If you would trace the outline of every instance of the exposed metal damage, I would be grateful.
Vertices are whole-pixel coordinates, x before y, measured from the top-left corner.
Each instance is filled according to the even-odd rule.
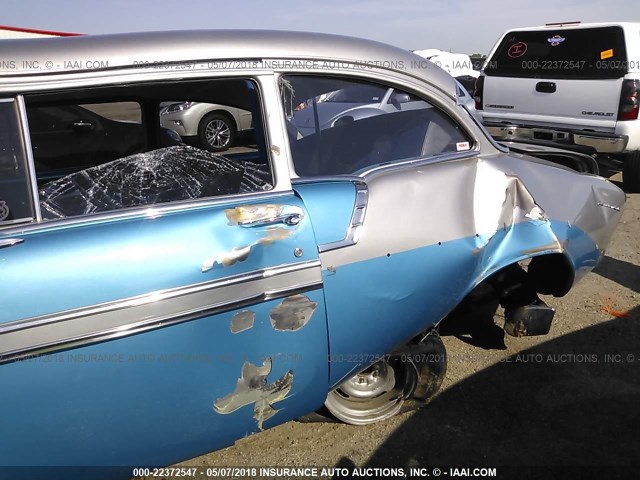
[[[509,175],[481,161],[477,165],[474,195],[474,218],[477,237],[483,237],[487,242],[487,235],[500,229],[504,229],[523,221],[532,221],[547,222],[548,220],[544,212],[518,177]]]
[[[230,329],[232,333],[239,333],[252,328],[254,324],[255,320],[255,312],[247,310],[242,311],[237,313],[232,317],[230,325]]]
[[[317,303],[312,301],[304,295],[299,294],[288,297],[284,300],[270,312],[270,318],[272,326],[275,330],[282,331],[295,331],[300,329],[306,325],[311,318],[317,307]]]
[[[254,418],[257,422],[258,429],[263,430],[264,422],[273,417],[278,411],[272,405],[285,399],[292,388],[293,376],[293,371],[289,370],[280,378],[269,385],[266,380],[272,369],[272,361],[269,356],[263,362],[262,366],[255,365],[249,362],[243,364],[241,377],[237,382],[233,392],[215,401],[213,407],[216,412],[222,414],[229,414],[247,405],[254,404]]]
[[[284,208],[284,205],[272,204],[256,204],[252,205],[245,205],[236,207],[232,209],[225,209],[224,211],[226,216],[229,221],[229,225],[239,225],[246,222],[251,222],[265,220],[277,217],[281,214]]]
[[[201,268],[202,272],[206,272],[218,265],[225,267],[231,266],[238,262],[245,261],[250,255],[254,247],[258,245],[268,245],[280,240],[290,237],[295,231],[282,227],[273,227],[266,230],[265,235],[257,240],[252,244],[241,247],[234,247],[231,251],[219,253],[218,255],[209,258],[204,261]]]

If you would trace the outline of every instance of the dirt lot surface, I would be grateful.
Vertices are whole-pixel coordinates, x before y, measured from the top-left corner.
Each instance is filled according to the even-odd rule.
[[[184,462],[191,466],[446,466],[583,466],[581,478],[591,478],[589,466],[640,466],[640,195],[629,195],[622,220],[603,261],[564,298],[545,298],[557,311],[551,333],[543,337],[514,338],[505,335],[499,326],[503,320],[498,310],[493,323],[479,329],[462,327],[443,332],[449,360],[447,376],[441,393],[426,407],[371,426],[358,427],[335,423],[307,423],[291,422],[239,441],[232,447]]]

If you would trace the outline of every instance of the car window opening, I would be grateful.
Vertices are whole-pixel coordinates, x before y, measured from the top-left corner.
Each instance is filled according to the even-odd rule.
[[[430,157],[446,153],[460,151],[463,144],[469,150],[471,142],[460,126],[440,110],[417,96],[388,86],[338,78],[289,75],[281,83],[281,93],[287,119],[287,129],[296,173],[300,176],[324,176],[348,174],[356,174],[371,167],[418,157]]]
[[[266,147],[258,89],[253,81],[241,79],[151,83],[43,93],[25,96],[25,100],[43,219],[54,219],[178,201],[269,190],[273,188],[273,178]],[[233,135],[235,143],[231,145],[228,140]]]

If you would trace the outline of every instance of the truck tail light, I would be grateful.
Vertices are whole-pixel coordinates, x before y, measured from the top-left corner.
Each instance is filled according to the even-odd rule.
[[[622,84],[619,107],[617,120],[634,120],[638,119],[640,110],[640,80],[636,79],[625,79]]]
[[[480,75],[476,80],[474,92],[474,98],[476,110],[483,110],[483,96],[484,80],[484,76]]]

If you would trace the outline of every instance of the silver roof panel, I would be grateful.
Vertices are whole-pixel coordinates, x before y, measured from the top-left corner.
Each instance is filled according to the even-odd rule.
[[[217,59],[299,59],[358,63],[404,73],[427,81],[451,96],[455,95],[455,86],[451,77],[444,71],[411,52],[375,41],[329,34],[259,30],[191,30],[78,36],[74,37],[8,40],[0,40],[0,83],[20,83],[20,77],[48,75],[133,67],[141,63],[205,61]],[[87,68],[87,62],[91,62],[91,68]]]

